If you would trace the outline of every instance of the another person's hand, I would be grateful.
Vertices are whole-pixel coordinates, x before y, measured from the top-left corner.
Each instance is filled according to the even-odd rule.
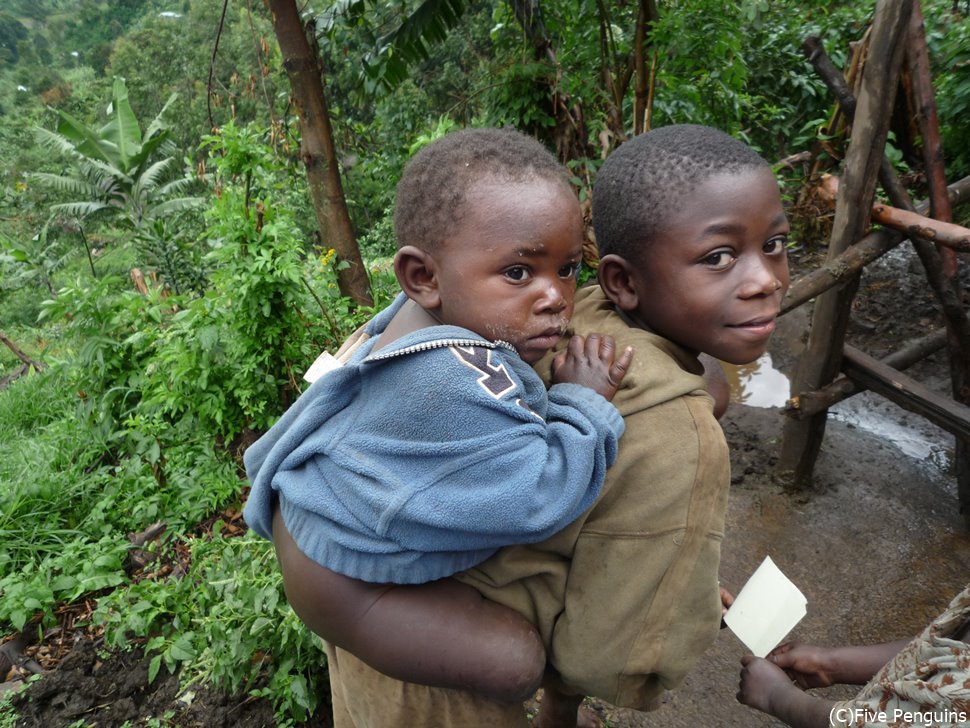
[[[593,333],[585,337],[576,335],[571,338],[566,349],[558,354],[554,359],[551,366],[551,383],[572,383],[582,385],[594,390],[607,399],[612,400],[633,359],[633,347],[626,347],[617,357],[615,340],[610,336]]]
[[[742,669],[740,675],[739,688],[736,698],[741,703],[769,714],[777,715],[778,707],[785,701],[785,695],[798,690],[792,683],[788,675],[780,668],[768,660],[750,655],[746,655],[741,658]]]
[[[838,682],[832,674],[831,657],[832,649],[795,642],[786,642],[774,649],[767,657],[769,661],[783,670],[800,688],[805,689],[830,686]]]
[[[708,354],[700,353],[699,359],[704,368],[703,374],[708,391],[714,399],[714,406],[713,413],[716,419],[720,419],[726,411],[730,403],[730,386],[722,365],[718,360]]]

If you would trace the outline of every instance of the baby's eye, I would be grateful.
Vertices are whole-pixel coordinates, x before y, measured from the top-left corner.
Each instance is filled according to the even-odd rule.
[[[787,240],[783,235],[769,240],[764,244],[763,249],[766,254],[776,254],[785,252],[785,248]]]
[[[527,268],[523,266],[514,266],[504,271],[504,275],[508,278],[514,281],[519,282],[526,280],[528,277],[529,273]]]
[[[582,263],[578,261],[562,267],[559,271],[559,276],[563,278],[577,278],[582,268]]]
[[[731,265],[735,258],[732,252],[726,250],[722,250],[711,253],[702,260],[703,263],[714,268],[721,269],[725,268]]]

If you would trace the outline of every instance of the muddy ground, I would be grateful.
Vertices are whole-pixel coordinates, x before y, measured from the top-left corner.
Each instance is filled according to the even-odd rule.
[[[788,493],[772,477],[784,416],[779,408],[732,404],[722,422],[732,451],[733,474],[721,582],[737,591],[767,554],[801,588],[808,600],[808,613],[791,637],[826,644],[879,642],[914,634],[942,609],[970,577],[970,536],[958,511],[950,436],[877,397],[864,394],[839,407],[829,422],[812,492]],[[147,686],[147,662],[135,653],[102,659],[92,644],[81,642],[60,666],[27,689],[17,701],[24,719],[17,725],[51,728],[76,724],[103,726],[147,725],[153,717],[165,726],[272,726],[272,712],[265,702],[225,696],[216,690],[197,690],[189,696],[180,695],[175,678],[160,678]],[[780,724],[735,702],[742,645],[727,629],[680,689],[668,695],[661,710],[651,715],[619,710],[594,700],[591,708],[615,728],[639,727],[770,726]],[[940,322],[918,264],[908,255],[893,254],[871,268],[863,278],[848,341],[878,358]],[[801,309],[783,318],[771,350],[771,362],[782,373],[789,373],[808,325],[808,312]],[[937,354],[909,372],[940,391],[948,391],[945,355]],[[748,402],[761,373],[743,375],[738,397]],[[329,725],[325,709],[313,725]],[[846,695],[844,688],[832,688],[828,695]]]

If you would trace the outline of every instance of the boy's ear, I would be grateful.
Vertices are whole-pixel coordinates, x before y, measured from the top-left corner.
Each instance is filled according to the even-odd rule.
[[[638,308],[639,302],[639,295],[633,280],[633,267],[625,258],[615,254],[609,254],[600,260],[598,268],[598,281],[605,294],[621,311],[632,311]]]
[[[397,279],[403,292],[425,310],[434,310],[441,306],[436,273],[437,267],[435,260],[429,253],[414,246],[404,246],[398,250],[394,260],[394,268]]]

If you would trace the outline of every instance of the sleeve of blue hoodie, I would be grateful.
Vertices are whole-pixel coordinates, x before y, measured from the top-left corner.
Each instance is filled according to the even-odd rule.
[[[607,467],[612,463],[624,424],[615,407],[594,391],[574,384],[555,384],[547,394],[539,377],[514,353],[488,342],[466,347],[413,339],[328,375],[332,388],[313,386],[275,428],[272,450],[246,460],[253,488],[245,517],[257,531],[268,537],[273,491],[283,498],[288,529],[307,556],[334,570],[369,581],[428,581],[480,562],[499,546],[543,540],[588,510],[599,493]],[[253,507],[254,499],[263,501],[262,508]]]

